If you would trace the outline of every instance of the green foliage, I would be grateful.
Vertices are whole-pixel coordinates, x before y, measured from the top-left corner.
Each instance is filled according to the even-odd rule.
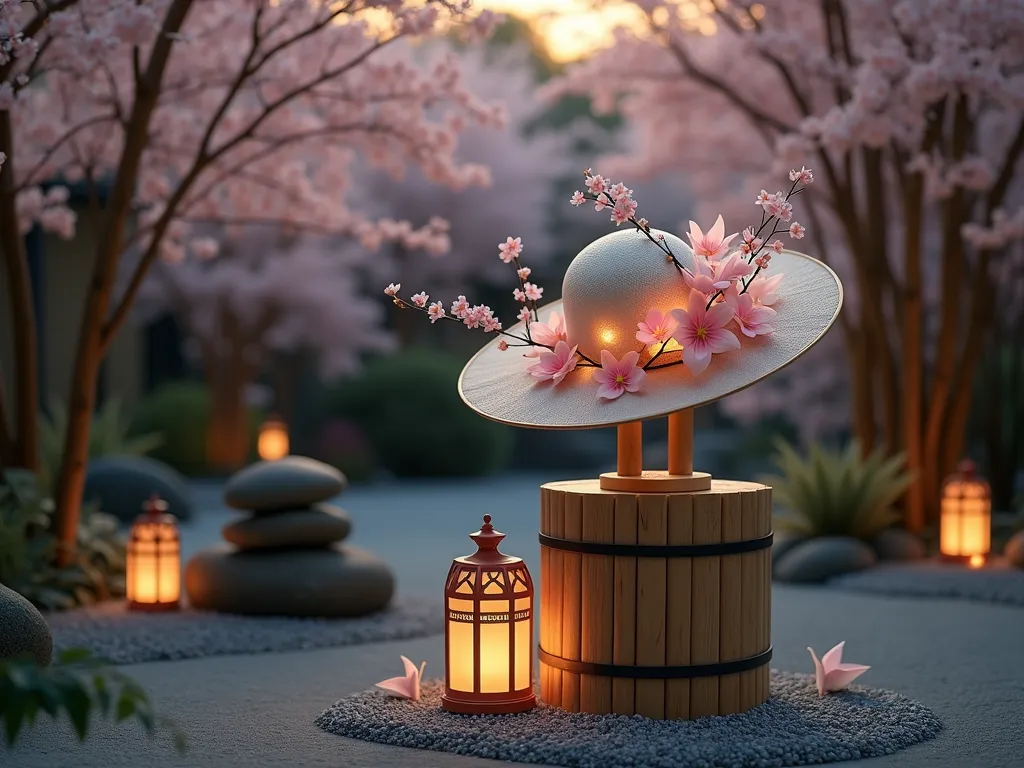
[[[868,541],[899,519],[893,505],[905,490],[912,476],[904,470],[904,458],[901,454],[887,459],[879,448],[862,460],[857,442],[852,442],[845,451],[831,451],[814,444],[806,457],[802,457],[787,443],[779,440],[775,459],[781,475],[764,478],[764,482],[772,486],[775,501],[788,511],[788,515],[777,522],[779,528],[791,530],[810,537],[829,536],[849,536]]]
[[[448,477],[484,475],[502,468],[509,458],[512,442],[511,429],[480,417],[461,401],[456,387],[462,366],[461,361],[432,350],[407,349],[397,356],[377,359],[369,363],[358,378],[343,383],[328,396],[327,408],[331,417],[347,419],[361,428],[371,443],[382,465],[398,476],[419,477]]]
[[[162,445],[163,437],[157,432],[130,435],[130,420],[126,419],[119,398],[108,398],[94,415],[90,431],[89,458],[97,458],[107,455],[145,455]],[[39,434],[41,459],[40,488],[50,490],[61,461],[68,421],[68,410],[63,404],[55,401],[49,405],[49,415],[39,414]]]
[[[62,610],[124,595],[125,543],[119,532],[116,519],[90,506],[83,507],[79,525],[75,561],[67,567],[57,568],[52,563],[57,540],[51,532],[51,504],[41,496],[34,476],[30,472],[10,469],[0,475],[0,582],[23,595],[42,610]]]
[[[170,720],[156,715],[145,691],[131,678],[109,667],[100,659],[93,657],[88,650],[75,648],[63,651],[54,666],[42,667],[29,660],[0,661],[0,717],[3,721],[6,745],[13,745],[22,729],[33,726],[39,712],[44,712],[56,721],[63,715],[67,717],[80,741],[85,740],[92,715],[96,713],[105,718],[113,717],[118,723],[134,717],[151,736],[160,725],[169,729],[179,752],[186,750],[185,736]]]
[[[163,436],[162,444],[149,453],[151,457],[167,464],[188,476],[203,476],[211,473],[207,457],[207,436],[212,414],[212,404],[209,392],[201,382],[179,381],[163,385],[142,400],[136,408],[131,434],[138,435],[155,432]],[[250,409],[250,430],[251,458],[256,458],[256,443],[262,415],[257,409]]]

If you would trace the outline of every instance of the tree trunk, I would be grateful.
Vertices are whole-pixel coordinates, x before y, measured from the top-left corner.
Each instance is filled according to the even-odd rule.
[[[904,238],[905,276],[903,316],[901,412],[902,422],[902,440],[906,458],[906,466],[911,476],[904,503],[904,522],[909,531],[920,532],[926,523],[923,469],[922,399],[923,393],[923,340],[922,333],[923,311],[921,288],[922,278],[921,254],[922,244],[923,192],[924,181],[921,173],[915,173],[908,182],[904,201],[905,234]]]
[[[248,410],[244,401],[244,394],[247,383],[234,359],[222,359],[210,362],[216,370],[211,378],[211,412],[207,438],[207,459],[210,466],[218,472],[234,472],[244,466],[248,459],[250,446],[250,426],[248,420]]]
[[[15,203],[15,157],[10,111],[0,111],[0,150],[8,156],[0,172],[0,253],[3,259],[11,305],[10,325],[14,344],[15,421],[13,438],[9,435],[6,417],[0,425],[0,445],[6,445],[8,455],[0,458],[14,466],[38,472],[40,455],[38,439],[38,355],[37,328],[31,281],[24,241],[19,231]],[[6,410],[0,407],[0,415]]]
[[[56,485],[53,526],[58,542],[56,564],[63,566],[70,564],[74,558],[88,450],[97,379],[104,351],[103,330],[108,314],[113,284],[123,248],[123,239],[143,152],[148,142],[148,128],[159,97],[162,78],[174,41],[191,5],[191,0],[175,0],[169,7],[145,72],[136,80],[134,101],[124,134],[124,144],[107,203],[81,324],[69,398],[68,423],[61,466]]]
[[[858,441],[862,455],[868,454],[876,441],[876,429],[873,399],[871,368],[868,363],[866,345],[863,334],[857,331],[852,334],[852,340],[847,348],[848,366],[850,377],[853,418],[852,430],[854,438]]]

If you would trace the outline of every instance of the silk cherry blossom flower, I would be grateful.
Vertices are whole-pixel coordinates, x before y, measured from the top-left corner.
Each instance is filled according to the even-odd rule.
[[[469,303],[464,295],[460,295],[452,305],[450,311],[453,316],[463,319],[470,309]]]
[[[768,277],[760,274],[748,287],[746,294],[751,296],[754,300],[764,306],[772,306],[778,299],[778,288],[785,273],[779,273]]]
[[[648,345],[664,342],[669,339],[678,326],[677,320],[671,314],[663,314],[660,310],[652,309],[647,313],[645,320],[637,324],[638,330],[635,335],[637,340]]]
[[[646,378],[646,372],[636,365],[640,354],[636,351],[631,351],[626,353],[621,360],[616,360],[613,354],[607,350],[602,350],[601,355],[602,368],[595,373],[595,381],[601,385],[598,390],[598,397],[603,399],[614,400],[626,392],[636,392],[642,388]]]
[[[415,702],[420,700],[420,686],[422,675],[426,665],[425,661],[417,668],[407,657],[401,656],[405,671],[405,676],[394,677],[380,682],[375,685],[387,691],[394,697],[408,699]]]
[[[715,279],[715,270],[712,264],[705,258],[699,256],[694,259],[694,271],[686,271],[682,272],[684,281],[690,288],[705,294],[711,294],[716,290]],[[725,283],[723,287],[728,287],[728,283]]]
[[[530,336],[533,341],[545,347],[553,348],[561,341],[568,341],[563,316],[557,312],[552,312],[545,321],[530,323]],[[542,347],[531,347],[529,351],[524,354],[528,357],[537,357],[543,351]]]
[[[719,215],[716,221],[706,235],[694,221],[689,221],[690,229],[688,236],[695,254],[711,259],[716,259],[722,256],[727,250],[732,240],[737,236],[737,232],[725,237],[725,228],[723,216]]]
[[[530,276],[532,272],[531,268],[527,267],[523,267],[517,270],[517,274],[520,279],[525,280]]]
[[[815,666],[816,685],[820,698],[828,692],[838,691],[847,688],[853,681],[870,668],[869,666],[842,663],[842,655],[845,641],[838,644],[822,656],[820,662],[812,648],[808,647]]]
[[[419,293],[415,294],[411,297],[412,302],[418,307],[424,307],[427,303],[428,298],[429,300],[429,295],[424,292]]]
[[[513,295],[516,301],[521,302],[525,302],[527,298],[525,292],[518,288],[513,289]]]
[[[538,301],[541,299],[544,289],[530,282],[526,282],[523,287],[526,297],[532,301]]]
[[[431,304],[428,309],[428,315],[432,324],[441,319],[445,316],[445,310],[441,302],[439,301]]]
[[[523,307],[519,312],[517,316],[520,322],[529,322],[531,318],[531,312],[529,308]]]
[[[789,234],[792,238],[797,239],[802,239],[804,236],[806,231],[805,227],[797,222],[793,222],[789,228]]]
[[[789,172],[789,177],[791,181],[802,183],[809,186],[813,181],[813,175],[812,170],[802,166],[800,170],[798,171],[794,169]]]
[[[740,348],[739,339],[724,327],[733,319],[733,309],[726,303],[719,303],[706,310],[707,297],[699,291],[692,290],[690,294],[687,309],[674,309],[671,313],[680,325],[672,335],[683,348],[682,363],[695,375],[702,373],[708,366],[713,355]]]
[[[574,206],[579,206],[583,204],[586,199],[582,192],[578,190],[573,193],[570,199],[570,203]]]
[[[748,293],[740,294],[734,287],[725,294],[725,302],[733,309],[734,319],[744,335],[751,338],[771,333],[775,330],[771,324],[776,314],[775,310],[769,307],[756,304],[754,298]]]
[[[542,350],[538,357],[538,361],[526,369],[532,376],[544,380],[552,380],[556,385],[562,381],[567,374],[574,370],[577,364],[577,346],[569,347],[565,341],[559,341],[552,350]]]
[[[384,293],[389,296],[394,297],[400,291],[401,287],[401,283],[395,284],[396,283],[391,283],[384,289]]]
[[[509,263],[519,256],[522,251],[522,240],[518,236],[517,238],[507,237],[506,242],[498,244],[500,258],[505,263]]]
[[[500,351],[506,351],[509,349],[509,345],[504,339],[500,339],[497,346]]]
[[[749,275],[753,269],[749,263],[738,253],[734,253],[729,258],[714,264],[714,288],[721,290],[728,288],[733,282]]]

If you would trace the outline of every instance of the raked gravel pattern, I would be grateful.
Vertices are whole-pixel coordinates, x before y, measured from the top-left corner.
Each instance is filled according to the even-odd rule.
[[[827,585],[848,590],[892,596],[954,598],[1024,607],[1024,570],[1015,569],[998,561],[979,569],[972,569],[962,565],[932,561],[916,563],[884,565],[863,571],[843,575],[830,580]]]
[[[200,611],[188,608],[171,612],[130,612],[123,602],[113,602],[45,616],[53,633],[55,653],[70,647],[84,647],[115,665],[225,655],[296,651],[419,637],[443,632],[443,612],[440,605],[422,601],[396,600],[387,610],[359,618],[327,619],[241,616]]]
[[[744,714],[687,721],[658,721],[638,716],[574,714],[542,705],[525,714],[499,716],[464,716],[445,712],[439,705],[443,686],[439,681],[425,683],[419,703],[394,698],[375,688],[341,699],[317,718],[316,725],[330,733],[374,742],[502,760],[584,768],[630,766],[640,768],[754,768],[807,765],[887,755],[934,737],[943,727],[937,717],[924,705],[894,692],[857,687],[819,699],[812,676],[772,671],[772,696],[767,703]]]

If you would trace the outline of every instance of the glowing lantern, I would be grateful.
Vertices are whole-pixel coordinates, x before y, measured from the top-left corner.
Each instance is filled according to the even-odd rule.
[[[521,712],[535,707],[533,687],[533,586],[531,577],[522,559],[503,554],[496,549],[505,535],[492,527],[490,515],[485,515],[482,529],[469,535],[478,547],[477,553],[454,560],[447,578],[445,590],[446,622],[446,679],[442,705],[446,710],[468,714],[492,714]]]
[[[133,523],[127,545],[126,584],[128,607],[134,610],[173,610],[179,608],[180,588],[180,539],[175,516],[166,513],[168,504],[155,494],[143,505],[144,513]]]
[[[289,451],[289,439],[288,428],[284,421],[272,415],[261,424],[258,440],[258,452],[261,459],[268,461],[278,460],[288,455]]]
[[[941,506],[940,537],[940,549],[943,556],[948,558],[967,559],[971,567],[981,567],[990,549],[991,519],[991,499],[989,485],[982,479],[975,476],[973,463],[965,460],[959,466],[957,471],[943,483]]]

